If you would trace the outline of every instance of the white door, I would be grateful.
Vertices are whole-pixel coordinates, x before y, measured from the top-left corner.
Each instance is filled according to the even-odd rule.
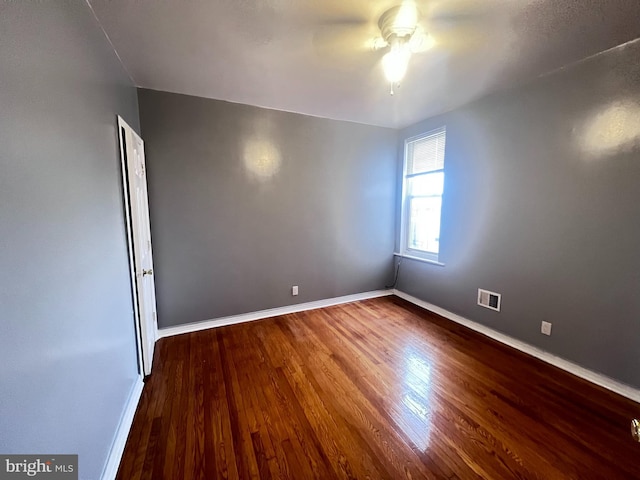
[[[155,344],[157,337],[157,322],[155,290],[147,189],[144,143],[140,136],[118,116],[119,134],[123,169],[124,193],[129,243],[131,270],[134,287],[134,313],[137,320],[136,325],[139,361],[145,376],[151,372]]]

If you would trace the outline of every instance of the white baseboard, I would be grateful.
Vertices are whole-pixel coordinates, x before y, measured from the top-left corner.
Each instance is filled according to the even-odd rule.
[[[132,388],[114,440],[102,475],[102,480],[115,480],[130,430],[132,425],[135,413],[143,390],[144,384],[141,376],[139,376]]]
[[[632,400],[640,403],[640,390],[606,376],[583,367],[524,342],[499,332],[483,325],[424,301],[398,290],[393,290],[395,295],[423,308],[454,322],[462,325],[515,349],[530,355],[588,381]]]
[[[384,296],[388,296],[393,294],[393,290],[379,290],[304,303],[297,304],[230,316],[166,328],[158,329],[158,338],[161,338],[204,330],[207,329],[247,322],[283,315],[321,308]]]

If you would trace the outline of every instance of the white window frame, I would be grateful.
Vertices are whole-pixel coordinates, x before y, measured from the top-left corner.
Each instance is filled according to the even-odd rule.
[[[416,142],[442,132],[445,136],[445,162],[446,164],[446,125],[415,136],[405,139],[404,144],[403,158],[401,211],[400,240],[400,256],[438,265],[443,266],[445,265],[439,261],[440,255],[440,250],[436,253],[409,248],[408,243],[409,215],[409,204],[407,196],[408,192],[407,183],[408,153],[408,147],[410,143]],[[446,172],[444,163],[442,169],[426,172],[423,174],[430,174],[440,172]],[[442,227],[442,205],[441,208],[441,214],[440,227]],[[444,186],[441,198],[444,199]],[[445,176],[445,187],[446,185],[446,174]]]

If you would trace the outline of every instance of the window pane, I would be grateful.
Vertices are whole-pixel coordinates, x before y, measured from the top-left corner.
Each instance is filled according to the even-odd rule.
[[[407,144],[407,174],[413,174],[443,169],[444,164],[445,148],[445,129],[440,129],[424,137],[411,142]]]
[[[444,172],[441,172],[425,174],[408,179],[408,193],[413,196],[442,195],[444,183]]]
[[[439,250],[440,222],[441,206],[442,201],[441,197],[427,197],[425,198],[409,198],[409,216],[408,233],[407,237],[408,241],[408,248],[437,254]]]

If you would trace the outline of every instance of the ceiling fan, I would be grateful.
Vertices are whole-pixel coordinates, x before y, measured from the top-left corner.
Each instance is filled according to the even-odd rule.
[[[378,22],[381,36],[373,40],[372,48],[376,50],[387,49],[387,53],[382,57],[382,64],[386,78],[391,86],[390,94],[394,96],[394,89],[405,77],[409,62],[412,54],[426,51],[434,45],[434,41],[424,30],[419,23],[420,13],[415,2],[405,2],[400,5],[390,8],[382,14]]]
[[[436,45],[440,46],[449,53],[466,48],[473,48],[480,36],[491,30],[486,20],[494,21],[497,16],[495,6],[499,3],[495,0],[484,0],[480,2],[468,0],[432,0],[428,2],[424,0],[404,0],[390,7],[386,1],[367,0],[371,3],[356,1],[343,16],[321,23],[322,30],[318,31],[314,39],[317,49],[337,59],[348,59],[350,64],[357,64],[368,59],[367,51],[374,54],[376,64],[380,59],[385,76],[391,87],[390,94],[394,95],[395,91],[406,74],[412,55],[426,52]],[[386,3],[386,9],[380,14],[381,9],[375,7],[385,8]],[[374,17],[378,24],[373,27]]]

